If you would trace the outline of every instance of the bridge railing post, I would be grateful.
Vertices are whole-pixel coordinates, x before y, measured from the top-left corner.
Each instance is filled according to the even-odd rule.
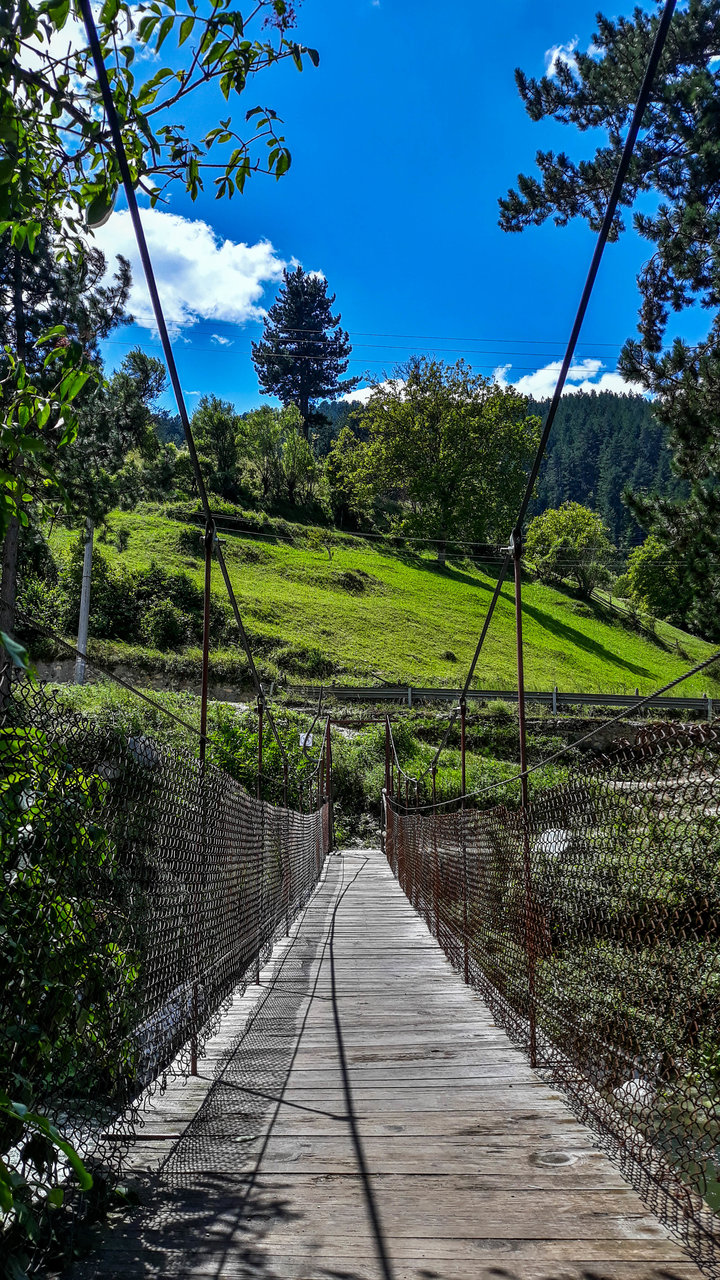
[[[466,779],[466,701],[463,696],[460,701],[461,737],[461,811],[460,815],[462,866],[463,929],[463,969],[465,982],[469,984],[469,950],[468,917],[467,852],[465,811]]]
[[[210,619],[212,560],[216,534],[214,525],[209,518],[206,523],[204,538],[204,577],[200,731],[199,756],[200,765],[201,813],[202,905],[198,911],[195,947],[195,966],[197,974],[200,967],[200,953],[205,890],[207,878],[207,826],[208,822],[207,807],[206,772],[207,723],[209,672]],[[193,1030],[190,1049],[190,1071],[193,1076],[198,1075],[199,984],[196,978],[193,984],[192,995],[192,1022]]]
[[[525,706],[523,637],[522,622],[522,542],[521,531],[516,528],[513,533],[511,543],[514,564],[518,695],[518,715],[520,766],[524,896],[524,928],[528,986],[529,1051],[531,1067],[537,1067],[536,1009],[535,994],[535,953],[536,947],[534,897],[533,891],[529,834],[528,787]]]
[[[331,735],[332,721],[328,715],[326,730],[326,791],[328,810],[328,847],[327,852],[331,853],[335,847],[334,834],[333,778],[332,773],[332,742]]]

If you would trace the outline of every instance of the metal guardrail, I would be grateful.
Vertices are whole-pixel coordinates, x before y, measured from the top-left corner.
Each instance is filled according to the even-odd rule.
[[[331,686],[297,685],[290,688],[292,693],[316,699],[321,695],[348,702],[394,703],[410,706],[427,702],[443,702],[458,703],[461,689],[427,688],[408,686]],[[549,707],[553,712],[578,707],[592,707],[617,709],[632,708],[642,696],[637,690],[634,694],[565,692],[556,687],[549,691],[525,691],[525,706],[534,704]],[[644,708],[680,712],[701,712],[711,721],[714,715],[714,700],[706,694],[700,697],[660,696],[651,699]],[[517,690],[469,690],[467,702],[505,701],[516,704],[518,698]]]

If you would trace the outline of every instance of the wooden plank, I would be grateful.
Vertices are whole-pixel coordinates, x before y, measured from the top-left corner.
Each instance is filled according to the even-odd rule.
[[[127,1280],[138,1276],[181,1277],[185,1280],[318,1280],[322,1277],[360,1280],[531,1280],[699,1280],[700,1273],[644,1206],[555,1090],[542,1081],[494,1022],[484,1002],[462,982],[403,895],[379,852],[361,850],[331,859],[324,879],[302,920],[264,968],[261,984],[236,1000],[200,1064],[200,1078],[152,1100],[134,1152],[135,1167],[153,1170],[149,1205],[109,1236],[99,1262],[82,1273]],[[385,1273],[379,1268],[378,1241],[367,1209],[374,1203],[388,1260]]]

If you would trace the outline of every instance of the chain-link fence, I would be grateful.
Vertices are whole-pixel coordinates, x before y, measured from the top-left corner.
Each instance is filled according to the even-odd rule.
[[[720,1184],[720,734],[708,726],[653,726],[641,731],[634,747],[624,746],[608,757],[574,765],[567,783],[542,793],[526,810],[409,810],[386,797],[386,851],[404,890],[457,969],[485,997],[498,1020],[552,1083],[562,1086],[580,1116],[591,1122],[656,1213],[688,1242],[698,1261],[717,1276]]]
[[[10,1253],[26,1246],[68,1252],[58,1240],[60,1220],[76,1222],[87,1209],[65,1144],[70,1142],[94,1177],[94,1193],[120,1171],[137,1116],[139,1096],[170,1069],[189,1071],[192,1044],[201,1046],[227,999],[259,970],[260,961],[308,899],[318,879],[330,840],[328,804],[306,815],[253,799],[225,773],[145,736],[136,736],[66,710],[47,689],[20,677],[0,713],[0,825],[3,877],[0,886],[0,1064],[0,1152],[14,1204],[2,1238]]]

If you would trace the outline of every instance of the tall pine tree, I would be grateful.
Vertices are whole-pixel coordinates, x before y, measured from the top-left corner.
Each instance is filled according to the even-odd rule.
[[[616,240],[624,228],[625,210],[649,192],[657,197],[648,211],[634,211],[633,225],[652,250],[637,279],[641,297],[637,338],[626,342],[619,364],[624,376],[653,393],[655,415],[667,430],[676,475],[687,484],[688,499],[661,499],[639,493],[629,502],[636,517],[683,560],[693,602],[687,619],[706,635],[720,636],[720,495],[717,482],[720,445],[720,70],[717,58],[720,27],[720,0],[694,0],[676,11],[611,233]],[[517,186],[500,203],[502,228],[515,232],[552,218],[558,227],[579,216],[598,229],[659,19],[658,0],[648,13],[636,7],[631,17],[611,20],[599,15],[589,52],[554,64],[553,74],[536,81],[516,72],[519,90],[531,119],[553,118],[593,137],[599,128],[608,136],[592,157],[576,163],[564,153],[538,152],[539,176],[520,175]],[[667,343],[669,314],[699,305],[711,314],[706,338],[694,346],[680,339]]]
[[[306,439],[314,422],[325,420],[315,412],[315,402],[321,399],[334,399],[354,389],[360,381],[358,377],[342,378],[347,371],[351,347],[348,335],[340,326],[341,315],[332,313],[335,295],[328,296],[326,280],[318,275],[307,273],[299,266],[293,271],[285,270],[282,284],[277,299],[267,314],[262,340],[252,343],[252,354],[261,389],[266,394],[276,396],[285,407],[293,403],[301,413]]]

